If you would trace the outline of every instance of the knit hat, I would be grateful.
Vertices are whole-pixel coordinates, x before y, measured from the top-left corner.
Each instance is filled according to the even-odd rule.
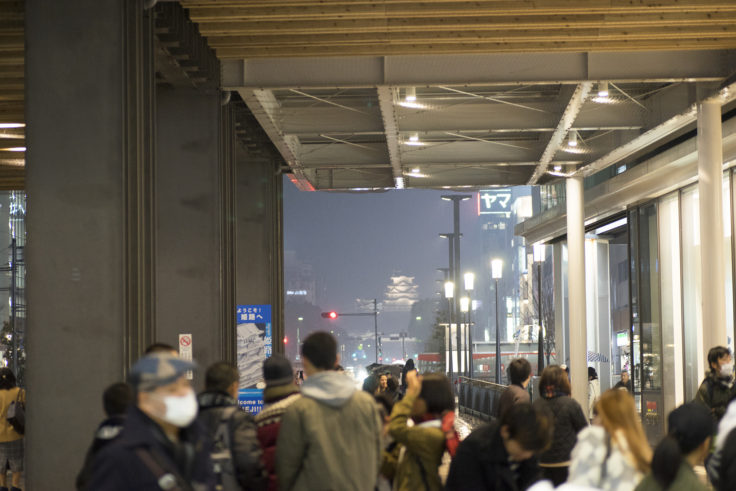
[[[279,354],[273,354],[263,362],[263,368],[264,379],[267,387],[273,387],[293,383],[294,379],[294,376],[291,365],[288,359]]]
[[[714,431],[714,422],[709,410],[701,404],[693,402],[689,402],[680,406],[672,411],[668,417],[669,435],[673,436],[678,442],[683,453],[689,453],[700,445],[707,437],[712,435]]]
[[[159,387],[173,383],[188,371],[196,369],[196,364],[190,361],[179,358],[169,353],[159,352],[147,355],[139,359],[133,366],[130,373],[130,384],[138,391],[145,392],[149,392]]]

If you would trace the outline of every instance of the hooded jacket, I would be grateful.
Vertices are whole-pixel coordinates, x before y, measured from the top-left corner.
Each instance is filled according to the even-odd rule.
[[[347,375],[333,371],[322,371],[308,377],[302,386],[302,397],[292,403],[283,415],[276,448],[276,469],[280,490],[300,490],[373,491],[380,467],[382,446],[381,439],[382,425],[377,406],[371,396],[355,388],[354,383]]]
[[[238,409],[229,417],[230,441],[230,449],[236,473],[236,478],[243,490],[266,490],[267,479],[261,459],[262,452],[257,437],[253,415]],[[198,419],[209,434],[210,438],[214,438],[226,409],[230,407],[238,407],[238,401],[226,393],[217,391],[202,392],[198,397],[199,409]]]
[[[711,370],[701,384],[694,400],[706,406],[711,412],[717,424],[725,413],[730,400],[736,393],[736,388],[731,377],[720,377]]]

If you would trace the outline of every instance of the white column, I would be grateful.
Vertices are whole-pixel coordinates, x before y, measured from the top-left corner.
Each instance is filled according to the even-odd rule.
[[[698,180],[700,223],[701,256],[702,306],[703,346],[706,352],[712,347],[718,345],[727,346],[725,294],[725,253],[724,248],[722,178],[723,170],[721,108],[718,102],[703,102],[698,105],[697,141],[698,155]]]
[[[568,293],[569,321],[570,359],[570,375],[572,387],[572,397],[579,402],[585,414],[587,414],[587,389],[588,385],[587,368],[586,296],[585,275],[584,226],[584,200],[583,181],[582,177],[567,178],[566,185],[567,226],[568,260]]]

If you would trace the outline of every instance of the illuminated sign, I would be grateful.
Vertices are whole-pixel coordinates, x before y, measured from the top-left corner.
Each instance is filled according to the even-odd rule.
[[[309,293],[305,290],[289,290],[286,292],[287,296],[305,296]]]
[[[479,215],[490,214],[496,214],[509,215],[511,211],[511,202],[512,196],[511,191],[507,188],[499,188],[501,189],[485,190],[480,191],[478,195],[478,211]]]

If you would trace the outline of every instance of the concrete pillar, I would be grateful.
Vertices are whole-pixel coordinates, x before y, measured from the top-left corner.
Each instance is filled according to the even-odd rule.
[[[698,178],[701,250],[706,252],[701,255],[702,311],[703,340],[705,352],[715,345],[727,346],[725,291],[725,263],[723,216],[722,178],[723,170],[721,107],[718,102],[700,102],[698,106],[697,140],[698,156]]]
[[[565,364],[568,357],[568,338],[566,326],[567,317],[566,313],[567,309],[567,304],[565,301],[566,286],[564,281],[563,262],[563,244],[558,242],[553,245],[553,268],[554,290],[554,330],[555,342],[554,349],[555,355],[550,360],[552,364]]]
[[[234,307],[227,297],[234,289],[232,257],[228,258],[226,228],[232,221],[234,210],[222,198],[224,194],[231,194],[234,183],[227,172],[232,163],[222,151],[223,144],[234,138],[234,133],[223,134],[222,113],[219,90],[206,92],[189,89],[158,87],[157,92],[157,138],[156,207],[157,211],[156,260],[156,308],[157,340],[176,345],[179,334],[192,334],[193,356],[201,367],[194,383],[199,390],[203,387],[203,371],[209,365],[224,358],[232,361],[232,338],[226,342],[234,327]]]
[[[28,196],[27,297],[28,306],[27,361],[26,489],[36,490],[71,489],[96,425],[103,416],[101,394],[105,386],[123,379],[129,364],[153,338],[154,320],[152,300],[153,268],[151,187],[153,170],[153,99],[152,18],[139,1],[79,0],[72,2],[40,0],[25,4],[27,160],[26,183]]]
[[[262,154],[248,149],[242,145],[237,146],[237,177],[236,200],[237,214],[236,233],[237,237],[236,266],[236,305],[267,304],[272,305],[273,351],[283,353],[284,320],[283,315],[283,206],[282,177],[279,171],[280,161],[266,152]]]
[[[587,390],[588,386],[587,365],[586,295],[584,232],[584,194],[582,177],[573,177],[566,180],[567,231],[568,256],[568,290],[570,366],[570,375],[572,387],[572,397],[578,401],[582,407],[585,414],[587,414]]]

